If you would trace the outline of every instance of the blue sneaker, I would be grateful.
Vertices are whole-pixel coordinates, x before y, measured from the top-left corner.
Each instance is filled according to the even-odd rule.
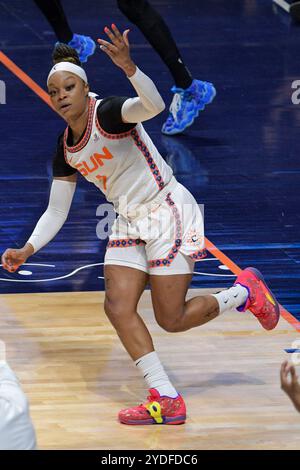
[[[184,89],[173,86],[171,90],[174,94],[172,102],[170,106],[170,112],[168,117],[161,130],[163,134],[170,135],[174,135],[183,132],[188,127],[193,124],[195,118],[198,117],[200,111],[204,110],[206,104],[211,103],[216,95],[216,91],[212,83],[194,79],[189,88]]]
[[[93,39],[88,36],[81,35],[77,34],[74,34],[72,40],[67,44],[70,46],[74,48],[77,52],[81,63],[87,62],[88,57],[94,53],[96,46],[95,41],[94,43]]]

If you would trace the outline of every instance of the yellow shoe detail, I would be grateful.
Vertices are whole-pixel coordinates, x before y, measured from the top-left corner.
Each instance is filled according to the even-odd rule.
[[[149,403],[144,405],[150,413],[151,417],[155,420],[157,424],[161,424],[163,423],[163,419],[161,415],[161,407],[159,403],[154,401],[154,402]]]
[[[276,304],[274,300],[269,293],[265,293],[266,298],[267,298],[272,304],[273,305],[275,306]]]

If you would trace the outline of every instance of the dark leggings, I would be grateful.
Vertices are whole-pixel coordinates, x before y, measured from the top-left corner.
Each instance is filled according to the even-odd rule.
[[[61,4],[60,0],[33,0],[36,4],[48,21],[53,29],[56,35],[59,42],[67,43],[70,42],[73,36],[73,33],[69,26],[67,19]]]
[[[131,22],[137,26],[154,49],[159,55],[169,69],[172,76],[177,87],[186,88],[190,86],[192,82],[191,74],[183,62],[178,49],[169,29],[163,19],[147,0],[116,0],[120,10]]]
[[[188,88],[192,82],[192,78],[180,55],[179,51],[168,27],[163,19],[147,0],[116,0],[120,10],[131,22],[137,26],[154,49],[159,55],[168,68],[174,80],[176,86],[182,88]],[[60,42],[68,43],[73,38],[73,33],[68,23],[65,13],[59,0],[34,0],[52,27],[57,37]]]

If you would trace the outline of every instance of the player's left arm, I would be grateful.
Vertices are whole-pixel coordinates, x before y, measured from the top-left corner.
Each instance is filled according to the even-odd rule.
[[[129,30],[124,31],[122,36],[117,27],[113,24],[111,29],[106,27],[104,30],[111,42],[102,39],[98,39],[101,50],[105,52],[117,66],[123,70],[137,92],[138,97],[130,98],[125,101],[121,109],[122,121],[126,123],[131,123],[142,122],[152,118],[164,110],[165,106],[164,102],[153,81],[139,69],[131,59],[128,37]]]

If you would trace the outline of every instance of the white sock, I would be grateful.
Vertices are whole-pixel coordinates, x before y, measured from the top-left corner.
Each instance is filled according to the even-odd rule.
[[[147,383],[149,388],[154,388],[158,391],[161,396],[167,396],[173,398],[175,398],[179,395],[171,383],[160,361],[156,352],[154,351],[143,356],[135,361],[136,366],[140,369]]]
[[[226,311],[236,308],[244,304],[248,297],[248,290],[244,287],[238,284],[230,288],[220,292],[216,294],[211,294],[217,299],[219,306],[219,315]]]

